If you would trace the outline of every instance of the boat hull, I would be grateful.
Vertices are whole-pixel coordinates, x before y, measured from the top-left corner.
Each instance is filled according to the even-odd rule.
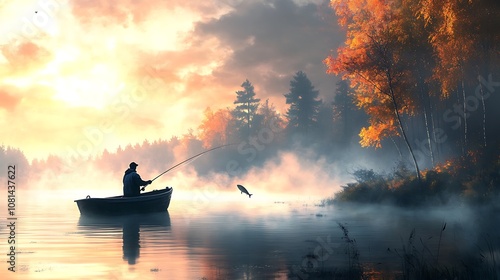
[[[81,214],[82,215],[103,216],[118,215],[139,214],[146,213],[165,212],[169,206],[173,189],[168,187],[161,190],[156,190],[142,194],[136,197],[129,197],[119,196],[103,198],[92,198],[88,197],[84,199],[75,200]]]

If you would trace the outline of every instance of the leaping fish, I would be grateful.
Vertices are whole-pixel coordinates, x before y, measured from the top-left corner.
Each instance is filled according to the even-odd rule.
[[[241,192],[242,193],[244,193],[249,196],[250,199],[252,195],[252,194],[249,193],[247,189],[243,186],[238,184],[237,186],[238,188]]]

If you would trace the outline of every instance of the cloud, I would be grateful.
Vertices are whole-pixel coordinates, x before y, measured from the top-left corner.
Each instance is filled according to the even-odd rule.
[[[178,10],[191,11],[201,15],[213,15],[219,11],[219,3],[216,1],[194,1],[172,0],[167,1],[161,0],[144,0],[140,1],[132,0],[121,0],[118,6],[115,2],[104,0],[74,0],[72,3],[72,14],[84,24],[95,22],[105,25],[110,25],[117,24],[125,26],[142,23],[149,20],[150,16],[159,10],[167,10],[171,11]]]
[[[13,94],[9,92],[10,91],[6,88],[0,88],[0,108],[2,108],[7,111],[11,113],[16,110],[17,105],[21,102],[22,98],[22,97]]]
[[[322,61],[337,44],[334,25],[329,22],[330,11],[325,2],[318,5],[311,2],[278,0],[264,1],[173,1],[150,0],[138,1],[126,0],[115,6],[101,0],[88,1],[76,0],[50,8],[50,30],[43,34],[19,40],[14,44],[4,47],[0,56],[0,94],[6,98],[1,105],[16,110],[16,116],[7,117],[16,132],[3,141],[8,145],[16,144],[23,150],[30,150],[38,155],[56,151],[57,147],[76,146],[87,137],[82,136],[85,127],[101,127],[103,122],[112,123],[114,129],[106,134],[106,139],[99,147],[112,149],[119,145],[141,142],[145,139],[163,139],[184,133],[190,128],[196,129],[202,118],[204,109],[209,106],[213,109],[231,107],[242,82],[248,78],[254,85],[259,98],[263,100],[269,97],[279,110],[286,106],[283,94],[288,91],[289,82],[296,71],[303,69],[322,95],[329,95],[334,86],[333,77],[326,75]],[[28,5],[21,10],[29,20],[34,8]],[[33,139],[32,134],[43,140]]]
[[[219,41],[219,47],[229,49],[232,53],[222,66],[215,71],[214,75],[218,80],[230,81],[238,85],[247,77],[265,97],[271,96],[280,97],[287,92],[289,83],[294,73],[300,70],[305,71],[323,96],[332,94],[334,86],[334,80],[332,76],[326,75],[322,61],[329,53],[341,43],[342,39],[332,21],[333,17],[331,10],[325,2],[318,6],[312,3],[300,5],[288,0],[274,0],[264,2],[258,1],[244,2],[240,3],[230,12],[216,19],[198,24],[195,30],[195,34],[203,38],[216,37]]]
[[[155,9],[166,7],[167,2],[165,1],[148,0],[144,1],[140,1],[126,0],[122,1],[118,4],[111,1],[103,0],[95,0],[91,1],[81,0],[76,0],[72,2],[72,14],[83,23],[95,22],[99,22],[104,25],[115,24],[120,24],[126,26],[131,23],[137,23],[142,22],[147,19],[149,14]]]
[[[25,41],[18,44],[5,45],[0,48],[1,53],[4,59],[4,63],[2,68],[7,69],[7,73],[16,73],[32,71],[36,69],[42,65],[48,62],[52,57],[52,52],[43,46],[32,41]]]

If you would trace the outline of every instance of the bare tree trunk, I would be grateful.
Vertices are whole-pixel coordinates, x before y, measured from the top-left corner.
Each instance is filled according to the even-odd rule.
[[[402,135],[409,151],[413,161],[415,169],[416,169],[416,174],[419,181],[421,180],[420,171],[414,154],[411,146],[407,137],[405,130],[404,130],[400,115],[398,109],[397,103],[395,100],[394,96],[392,96],[393,105],[395,106],[395,112]]]
[[[464,127],[464,155],[465,155],[468,149],[467,148],[467,121],[466,102],[466,94],[465,89],[464,80],[462,80],[462,87],[463,105],[463,109]]]
[[[396,117],[404,140],[406,144],[412,158],[416,172],[417,177],[420,182],[421,180],[420,171],[413,151],[408,139],[404,128],[402,122],[397,103],[396,101],[391,78],[389,73],[386,73],[388,79],[390,95],[391,100],[393,104]]]
[[[432,166],[433,168],[435,165],[434,159],[433,148],[431,138],[431,134],[429,129],[429,125],[427,113],[426,107],[425,105],[423,106],[424,112],[424,118],[426,130],[428,143],[429,145],[429,149]]]
[[[440,156],[440,144],[437,139],[436,136],[436,127],[434,115],[432,111],[433,111],[433,108],[430,99],[429,100],[429,106],[431,121],[433,138],[435,142],[435,150],[436,148],[434,155],[435,159],[439,162]]]
[[[483,135],[484,147],[487,147],[486,127],[486,109],[484,99],[484,94],[483,90],[482,83],[480,83],[481,100],[482,101],[483,113]]]
[[[434,152],[430,129],[427,105],[430,111],[431,106],[429,92],[428,94],[428,89],[426,86],[425,79],[423,78],[423,74],[425,71],[421,67],[417,67],[416,71],[418,78],[416,86],[418,91],[420,100],[421,100],[420,104],[421,104],[423,110],[425,129],[426,130],[427,142],[429,146],[429,155],[431,162],[433,168],[435,165],[434,156]],[[417,61],[420,57],[416,50],[414,50],[413,55],[413,59]],[[434,133],[434,126],[432,130]]]
[[[391,140],[395,146],[401,159],[403,159],[403,156],[401,151],[399,147],[392,136],[389,136]]]
[[[460,137],[461,147],[461,151],[463,157],[465,154],[464,141],[463,137]],[[455,90],[457,100],[456,102],[457,106],[461,103],[459,89],[457,88],[456,92]],[[459,124],[460,128],[462,127],[463,123],[463,119],[465,119],[465,112],[463,112],[464,114],[459,115]],[[458,130],[458,127],[457,128]]]

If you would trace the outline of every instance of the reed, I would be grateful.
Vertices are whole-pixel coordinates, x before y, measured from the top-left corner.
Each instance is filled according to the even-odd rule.
[[[478,246],[479,251],[477,252],[478,256],[471,255],[467,256],[462,256],[462,260],[458,263],[453,264],[439,264],[443,233],[446,229],[446,223],[444,223],[441,229],[437,245],[435,258],[426,243],[420,238],[421,247],[420,251],[414,244],[415,236],[415,229],[412,230],[406,243],[402,245],[402,249],[387,250],[396,254],[401,260],[401,272],[393,272],[393,279],[414,280],[420,279],[424,280],[439,279],[467,280],[478,279],[499,279],[500,274],[500,270],[497,266],[495,255],[495,250],[490,238],[485,238],[484,242],[488,250],[484,250]]]
[[[446,228],[446,222],[445,222],[440,233],[438,244],[436,260],[436,263],[439,264],[439,256],[441,244],[442,236],[443,233]]]
[[[353,272],[353,274],[357,273],[360,269],[359,258],[359,253],[358,249],[356,245],[356,240],[351,238],[349,235],[349,231],[347,227],[343,224],[339,222],[337,224],[342,231],[343,233],[342,239],[344,240],[346,246],[345,247],[345,252],[348,258],[348,269],[349,273]]]

